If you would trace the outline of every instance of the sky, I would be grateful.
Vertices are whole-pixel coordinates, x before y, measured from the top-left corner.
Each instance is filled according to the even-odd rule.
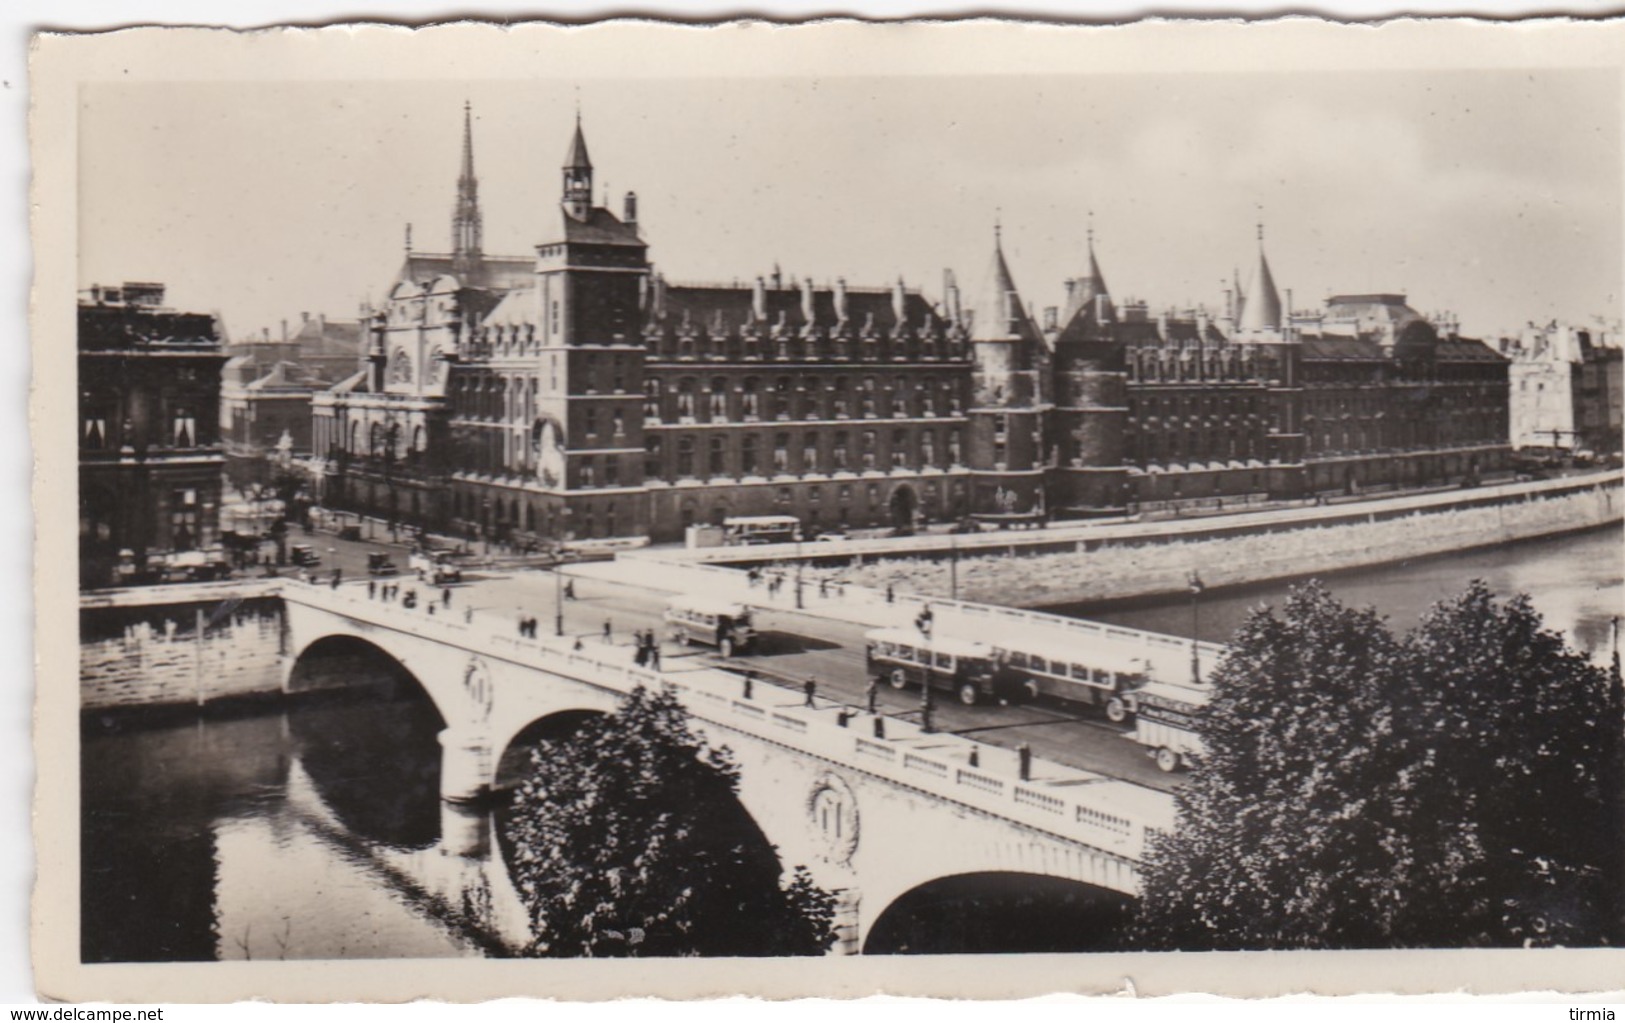
[[[1304,310],[1339,292],[1402,291],[1421,312],[1453,310],[1468,335],[1493,336],[1532,321],[1621,316],[1621,90],[1617,72],[1589,70],[1404,71],[711,79],[154,83],[86,85],[81,93],[79,206],[80,284],[161,279],[175,307],[220,311],[233,337],[319,312],[346,318],[385,293],[400,262],[407,222],[419,251],[447,250],[466,99],[471,104],[486,252],[525,255],[557,233],[559,174],[579,101],[600,197],[635,190],[650,257],[670,280],[747,281],[780,265],[787,277],[881,287],[899,278],[939,299],[945,267],[974,295],[989,269],[996,221],[1022,297],[1036,308],[1062,304],[1063,282],[1086,268],[1086,230],[1093,224],[1099,261],[1115,298],[1143,297],[1154,310],[1202,303],[1217,310],[1234,269],[1247,279],[1256,267],[1259,222],[1276,282]]]

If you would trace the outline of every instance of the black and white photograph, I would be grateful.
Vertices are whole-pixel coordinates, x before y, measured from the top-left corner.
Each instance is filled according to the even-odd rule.
[[[249,35],[151,30],[43,37],[35,52],[36,245],[48,246],[35,295],[35,447],[59,456],[38,481],[40,643],[41,873],[63,900],[36,917],[36,963],[73,997],[136,997],[142,968],[205,965],[233,997],[368,998],[387,977],[421,994],[472,968],[459,999],[585,989],[560,961],[639,959],[591,973],[602,992],[680,994],[691,962],[710,993],[1023,995],[1092,988],[1084,973],[1129,952],[1165,991],[1286,992],[1291,978],[1252,966],[1219,978],[1171,952],[1300,952],[1306,970],[1390,949],[1397,969],[1441,950],[1616,950],[1625,940],[1625,683],[1621,683],[1625,108],[1615,26],[1300,22],[1099,28],[982,24],[332,28]],[[1381,967],[1329,989],[1395,990]],[[1407,984],[1455,988],[1448,971]]]

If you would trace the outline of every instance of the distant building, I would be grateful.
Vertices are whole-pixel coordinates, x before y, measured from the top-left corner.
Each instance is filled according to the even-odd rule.
[[[164,285],[131,283],[118,287],[95,286],[82,293],[78,307],[80,567],[82,585],[95,586],[114,583],[120,563],[138,569],[168,554],[217,546],[223,455],[217,423],[223,354],[221,326],[212,314],[178,312],[164,307]]]
[[[265,481],[271,456],[285,447],[294,458],[308,458],[312,453],[312,396],[355,374],[362,367],[361,323],[302,314],[300,327],[290,336],[285,320],[278,340],[270,338],[268,332],[231,342],[226,349],[229,359],[224,368],[221,395],[221,429],[226,451],[228,476],[236,484]]]
[[[1149,502],[1187,504],[1443,483],[1501,470],[1508,463],[1506,359],[1419,316],[1400,295],[1339,295],[1314,315],[1291,313],[1260,246],[1257,271],[1220,312],[1150,313],[1143,302],[1114,302],[1088,238],[1088,272],[1067,283],[1065,304],[1036,321],[1014,281],[997,236],[987,277],[968,299],[948,273],[938,303],[901,283],[876,289],[785,278],[779,271],[726,285],[670,282],[651,265],[631,192],[619,216],[593,203],[593,168],[579,120],[563,163],[557,225],[530,257],[483,253],[470,115],[466,109],[450,254],[408,252],[384,305],[370,317],[367,369],[314,398],[315,448],[323,463],[325,504],[443,530],[518,542],[682,536],[686,526],[742,515],[790,514],[821,530],[972,518],[1005,526],[1115,513]]]
[[[1511,440],[1515,449],[1532,452],[1605,455],[1621,452],[1622,418],[1622,357],[1619,332],[1554,323],[1541,327],[1531,325],[1505,347],[1511,358]]]

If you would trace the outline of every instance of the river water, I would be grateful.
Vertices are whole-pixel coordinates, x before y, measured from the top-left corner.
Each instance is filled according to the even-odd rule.
[[[302,958],[463,957],[491,954],[496,948],[491,902],[500,900],[504,869],[487,821],[451,813],[438,799],[439,718],[422,693],[379,670],[374,688],[291,707],[249,709],[204,716],[88,715],[82,727],[82,958],[87,962]],[[1427,607],[1480,577],[1501,594],[1527,591],[1550,624],[1596,658],[1607,657],[1610,619],[1625,605],[1625,563],[1617,528],[1328,576],[1325,580],[1345,603],[1376,605],[1398,629],[1409,628]],[[1202,595],[1198,628],[1204,639],[1224,640],[1252,606],[1282,601],[1289,587],[1275,584]],[[1189,601],[1176,600],[1125,607],[1066,609],[1119,624],[1189,636]],[[459,888],[447,870],[478,871],[497,877]]]
[[[1570,645],[1603,663],[1611,653],[1611,619],[1625,613],[1625,548],[1619,528],[1613,527],[1505,546],[1327,574],[1319,578],[1346,606],[1373,606],[1387,617],[1395,632],[1407,632],[1434,603],[1459,594],[1471,579],[1481,579],[1502,598],[1526,592],[1549,626],[1568,634]],[[1263,604],[1280,606],[1296,583],[1274,582],[1202,593],[1196,611],[1197,633],[1202,640],[1226,642],[1250,611]],[[1079,604],[1052,607],[1047,610],[1183,637],[1192,635],[1192,610],[1189,598],[1159,599],[1121,605]]]

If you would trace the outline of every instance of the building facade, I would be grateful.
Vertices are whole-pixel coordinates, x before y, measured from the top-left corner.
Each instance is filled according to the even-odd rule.
[[[212,314],[178,312],[164,307],[164,285],[128,283],[120,287],[92,286],[80,299],[78,313],[80,570],[83,587],[110,585],[119,579],[122,564],[128,573],[142,573],[170,554],[217,547],[224,457],[218,425],[223,354],[221,326]]]
[[[1511,359],[1511,442],[1516,449],[1547,454],[1616,454],[1621,451],[1622,417],[1622,354],[1618,332],[1554,323],[1541,327],[1532,325],[1505,348]]]
[[[950,272],[935,303],[902,282],[876,288],[786,279],[777,271],[730,285],[669,282],[651,265],[632,192],[618,215],[592,201],[594,172],[579,118],[562,167],[556,225],[531,257],[483,254],[470,114],[467,110],[449,254],[408,253],[384,306],[371,314],[366,369],[314,399],[314,447],[324,467],[324,503],[463,535],[532,543],[630,538],[679,539],[688,526],[744,515],[791,514],[819,530],[966,519],[1019,527],[1053,518],[1109,515],[1151,502],[1187,504],[1440,483],[1495,471],[1506,465],[1506,360],[1483,344],[1440,331],[1395,295],[1339,296],[1315,314],[1293,314],[1277,290],[1260,238],[1257,271],[1217,311],[1150,314],[1145,303],[1112,299],[1089,235],[1086,273],[1066,283],[1065,302],[1036,323],[995,238],[990,271],[969,299]]]

